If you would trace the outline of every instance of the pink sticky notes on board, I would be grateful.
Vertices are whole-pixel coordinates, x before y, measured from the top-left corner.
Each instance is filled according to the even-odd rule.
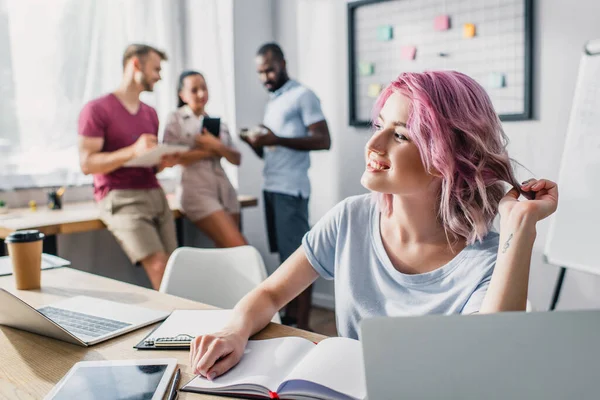
[[[450,17],[447,15],[438,15],[434,20],[434,30],[437,31],[444,31],[450,29]]]
[[[414,60],[416,56],[416,47],[414,46],[402,46],[400,52],[401,59],[408,60]]]

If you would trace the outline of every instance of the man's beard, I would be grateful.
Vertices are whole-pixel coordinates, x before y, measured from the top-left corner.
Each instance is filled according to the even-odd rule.
[[[274,92],[281,88],[284,85],[288,78],[287,77],[283,72],[277,79],[274,83],[273,81],[273,86],[269,89],[267,89],[271,92]]]
[[[145,75],[142,75],[140,82],[140,83],[142,86],[144,91],[152,92],[153,90],[153,85],[149,83]]]

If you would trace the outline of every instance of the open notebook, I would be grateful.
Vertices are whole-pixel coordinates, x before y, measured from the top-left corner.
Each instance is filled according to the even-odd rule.
[[[311,341],[297,337],[287,337],[257,341],[249,341],[244,354],[239,364],[225,374],[212,381],[198,376],[184,386],[181,391],[229,396],[264,399],[278,398],[284,400],[316,399],[331,400],[357,400],[366,398],[366,389],[361,346],[359,341],[345,338],[328,338],[316,345]]]

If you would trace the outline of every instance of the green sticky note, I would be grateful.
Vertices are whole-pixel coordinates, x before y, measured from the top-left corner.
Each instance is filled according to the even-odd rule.
[[[502,88],[506,86],[506,83],[505,74],[496,72],[493,72],[488,75],[487,83],[487,87],[495,89]]]
[[[374,73],[374,68],[375,68],[373,63],[364,62],[360,62],[359,65],[359,71],[360,75],[366,76],[373,75]]]
[[[377,40],[382,41],[388,41],[392,39],[393,37],[393,27],[390,25],[382,25],[377,28]]]

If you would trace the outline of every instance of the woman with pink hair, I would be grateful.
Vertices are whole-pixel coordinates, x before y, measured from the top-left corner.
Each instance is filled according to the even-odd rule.
[[[276,312],[318,278],[333,279],[335,284],[337,328],[341,336],[358,338],[360,321],[366,317],[436,314],[465,314],[525,310],[531,254],[536,234],[536,223],[553,213],[557,209],[558,191],[556,183],[543,179],[531,179],[521,185],[516,182],[506,149],[506,137],[488,96],[482,87],[466,75],[451,71],[434,71],[421,73],[403,73],[382,92],[374,108],[374,132],[365,149],[366,168],[360,182],[374,194],[350,197],[337,205],[306,234],[302,245],[276,272],[236,305],[233,317],[225,330],[209,335],[198,336],[192,343],[190,359],[193,372],[211,379],[222,374],[239,362],[249,337],[266,326]],[[500,233],[492,232],[492,223],[498,213]],[[530,199],[518,200],[521,194]],[[511,187],[507,194],[505,184]]]

